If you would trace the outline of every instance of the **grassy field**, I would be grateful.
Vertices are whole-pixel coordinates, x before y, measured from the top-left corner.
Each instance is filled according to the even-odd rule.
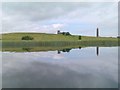
[[[77,35],[68,35],[68,36],[60,34],[53,34],[37,33],[9,33],[7,34],[3,34],[1,38],[0,38],[2,42],[2,46],[3,48],[1,49],[5,50],[9,49],[11,50],[16,48],[19,49],[17,48],[36,47],[40,47],[37,49],[42,50],[46,50],[47,48],[50,49],[54,49],[54,50],[62,48],[61,49],[65,48],[63,47],[73,48],[78,47],[82,47],[99,46],[107,47],[114,46],[118,46],[118,38],[106,37],[99,37],[85,36],[81,36],[81,40],[79,40],[79,36]],[[33,40],[21,40],[22,36],[23,37],[26,36],[30,36],[34,38]]]
[[[20,41],[20,42],[24,41],[20,39],[24,36],[30,36],[34,38],[35,39],[31,41],[80,41],[78,36],[79,35],[68,35],[68,36],[60,34],[52,34],[38,33],[9,33],[7,34],[3,34],[1,38],[0,39],[4,41],[17,41],[15,42]],[[102,41],[106,40],[109,41],[107,40],[112,41],[117,41],[118,39],[117,38],[107,37],[98,37],[100,38],[89,36],[82,36],[82,40],[81,41]]]

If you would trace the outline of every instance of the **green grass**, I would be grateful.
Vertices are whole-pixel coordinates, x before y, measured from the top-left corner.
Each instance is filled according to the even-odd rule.
[[[33,42],[34,41],[80,41],[79,38],[79,36],[78,35],[64,36],[66,35],[56,34],[52,34],[38,33],[7,33],[9,34],[4,34],[3,33],[2,38],[0,38],[1,39],[4,41],[14,41],[18,42],[18,41],[22,42],[21,38],[24,36],[30,36],[34,38]],[[117,38],[107,37],[99,37],[99,38],[91,36],[82,36],[81,39],[82,37],[82,41],[99,41],[97,40],[101,41],[99,40],[103,41],[106,40],[113,41],[117,41],[118,39]]]
[[[7,34],[3,34],[2,37],[3,42],[4,40],[8,40],[12,41],[10,40],[14,41],[12,40],[21,41],[21,38],[24,36],[30,36],[34,38],[34,41],[69,41],[73,40],[71,41],[78,40],[78,37],[76,36],[69,36],[59,35],[61,34],[57,35],[55,34],[51,34],[37,33],[11,33]]]

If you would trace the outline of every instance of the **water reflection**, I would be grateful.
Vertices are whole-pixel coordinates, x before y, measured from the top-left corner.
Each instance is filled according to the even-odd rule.
[[[79,47],[77,48],[63,48],[58,50],[52,51],[53,50],[48,51],[30,52],[35,48],[25,49],[24,48],[25,52],[2,52],[3,56],[3,87],[10,88],[117,88],[118,86],[118,64],[117,51],[117,47],[94,47],[84,48]],[[99,48],[102,52],[99,56]],[[59,55],[58,51],[60,51]]]
[[[56,49],[58,54],[65,53],[67,52],[68,53],[73,49],[79,49],[80,50],[85,48],[87,47],[82,47],[80,46],[78,47],[71,48],[69,47],[70,48],[66,47],[68,48],[64,47],[66,48],[62,47],[56,48],[52,47],[46,48],[48,47],[30,47],[16,48],[11,48],[13,49],[9,48],[3,48],[3,53],[4,51],[17,52],[35,52],[48,51],[56,51]],[[98,47],[93,47],[96,48],[96,54],[98,57],[100,52],[99,51],[100,47],[96,46]]]
[[[61,54],[62,51],[64,53],[65,52],[69,53],[67,52],[71,52],[69,51],[73,49],[71,48],[65,48],[67,49],[58,50],[58,54]],[[96,55],[99,56],[99,47],[96,47]],[[81,47],[78,48],[81,49]]]

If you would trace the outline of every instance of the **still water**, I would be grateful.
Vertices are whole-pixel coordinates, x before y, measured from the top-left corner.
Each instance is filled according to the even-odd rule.
[[[78,48],[65,51],[66,50],[60,51],[51,51],[31,52],[10,52],[8,51],[2,52],[3,61],[2,62],[2,70],[3,68],[2,75],[2,87],[5,88],[117,88],[118,86],[118,47],[98,47],[100,48],[92,47],[88,47],[86,48]]]

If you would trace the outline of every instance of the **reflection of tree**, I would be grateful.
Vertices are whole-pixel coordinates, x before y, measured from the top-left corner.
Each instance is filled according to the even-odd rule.
[[[71,48],[65,48],[67,49],[58,50],[58,54],[62,53],[61,52],[61,51],[64,52],[70,52]]]
[[[67,48],[69,49],[63,49],[62,52],[70,52],[71,49]]]
[[[31,52],[29,51],[33,48],[23,48],[23,51]]]
[[[71,52],[69,51],[73,49],[71,48],[64,48],[66,49],[58,50],[58,54],[61,54],[61,52]],[[83,47],[80,46],[77,48],[81,49]]]

